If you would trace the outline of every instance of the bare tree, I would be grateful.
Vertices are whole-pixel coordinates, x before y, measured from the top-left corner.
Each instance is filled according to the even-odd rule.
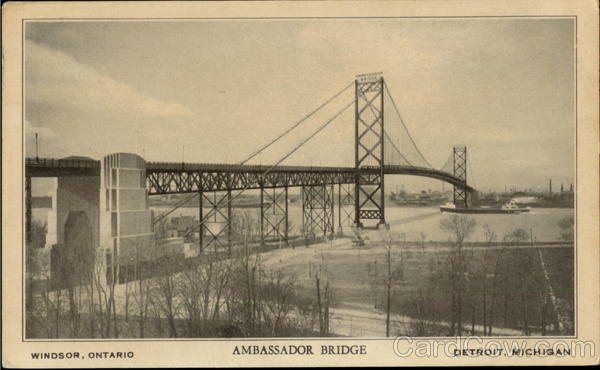
[[[30,236],[31,240],[26,242],[26,262],[25,266],[26,272],[26,310],[27,314],[32,315],[34,308],[34,280],[40,277],[40,273],[43,267],[40,263],[37,252],[43,248],[44,248],[45,244],[47,229],[47,225],[34,220],[31,223]]]
[[[79,291],[87,303],[87,315],[89,318],[89,336],[93,338],[98,335],[103,338],[111,337],[111,326],[115,330],[113,321],[114,317],[114,295],[115,283],[113,280],[116,274],[110,253],[107,253],[105,249],[101,248],[95,250],[91,258],[91,268],[83,272],[87,276],[83,281],[85,282],[79,287]],[[80,304],[81,308],[84,305]]]
[[[452,215],[440,221],[440,226],[442,230],[447,232],[453,236],[455,249],[449,255],[450,274],[449,275],[451,286],[452,297],[451,302],[451,320],[450,335],[455,335],[462,336],[462,317],[463,313],[462,304],[463,292],[465,288],[465,276],[467,272],[466,257],[463,247],[464,240],[468,238],[474,231],[476,224],[475,220],[469,217],[461,215]]]
[[[393,239],[394,239],[393,235],[385,231],[383,240],[385,251],[385,258],[386,272],[384,278],[383,284],[385,288],[386,306],[386,337],[390,336],[391,325],[390,321],[392,306],[392,297],[394,286],[403,280],[403,274],[402,257],[397,263],[395,260],[395,256],[392,249],[395,247]]]
[[[187,337],[193,337],[197,336],[199,332],[199,328],[198,328],[201,316],[200,299],[202,290],[199,281],[199,277],[203,274],[199,271],[200,267],[196,267],[184,270],[181,274],[181,279],[178,283],[177,287],[183,310],[187,324]]]
[[[50,276],[50,265],[39,260],[39,252],[42,250],[31,250],[32,255],[26,256],[31,259],[28,263],[36,265],[31,271],[32,285],[25,288],[31,289],[31,293],[28,290],[26,299],[31,299],[30,303],[30,307],[26,308],[27,312],[26,323],[26,333],[28,338],[35,337],[43,335],[47,338],[55,338],[58,331],[56,327],[60,325],[56,318],[60,318],[60,313],[56,314],[56,310],[60,310],[57,299],[58,295]],[[35,287],[33,285],[34,278],[36,282]]]
[[[135,250],[133,259],[134,279],[134,287],[132,296],[137,308],[137,314],[139,334],[140,339],[146,337],[146,326],[149,310],[151,306],[153,297],[153,283],[150,277],[151,272],[147,268],[148,265],[147,260],[142,258],[142,253],[144,252],[152,254],[152,250],[146,250],[143,243],[136,243],[134,246]],[[154,255],[155,258],[159,256]]]
[[[319,323],[319,336],[325,336],[329,334],[330,326],[330,308],[333,303],[334,292],[334,288],[330,286],[330,281],[326,263],[323,255],[321,255],[321,262],[316,264],[314,263],[309,263],[309,276],[314,279],[315,287],[315,306]]]
[[[52,336],[50,328],[52,321],[50,313],[53,304],[50,299],[49,261],[44,261],[43,257],[46,251],[44,249],[47,230],[47,225],[32,219],[30,234],[30,240],[27,240],[25,246],[25,263],[26,293],[25,297],[26,315],[26,337],[30,338],[37,336],[39,330],[43,330],[48,338]]]
[[[574,240],[574,218],[573,216],[569,216],[561,219],[558,223],[558,225],[560,229],[560,239],[564,241],[571,242],[575,241]]]
[[[241,261],[242,265],[238,268],[238,272],[241,273],[241,283],[240,287],[242,288],[241,294],[244,310],[244,318],[246,323],[246,332],[250,335],[256,335],[260,322],[260,308],[259,304],[260,300],[260,282],[261,260],[258,254],[252,256],[249,252],[247,245],[245,246]]]
[[[159,263],[153,263],[152,271],[147,274],[149,279],[152,274],[153,280],[147,284],[152,286],[149,290],[152,296],[146,303],[150,303],[154,313],[156,326],[158,331],[162,333],[162,317],[164,316],[167,322],[169,330],[169,337],[178,337],[176,321],[179,308],[177,301],[177,285],[175,272],[179,271],[179,255],[166,255],[163,251],[165,248],[164,241],[168,236],[167,217],[154,225],[154,244],[146,253],[152,256],[153,261],[162,261]],[[125,321],[128,322],[129,297],[130,293],[128,284],[125,285]],[[141,289],[139,280],[136,281],[138,294]],[[141,275],[135,277],[141,279],[145,277]]]
[[[406,300],[408,304],[408,308],[412,310],[412,318],[409,322],[408,334],[412,336],[417,336],[421,337],[428,336],[437,336],[442,334],[444,329],[435,306],[435,303],[432,298],[433,287],[426,288],[420,287],[406,295]],[[402,327],[404,317],[396,319],[396,325],[398,329],[395,335],[406,335]]]
[[[485,337],[488,323],[488,286],[487,282],[488,274],[488,258],[491,246],[496,237],[495,233],[491,229],[488,225],[484,225],[485,238],[487,246],[484,253],[482,266],[481,278],[480,280],[482,288],[481,290],[482,314],[483,334]]]
[[[528,326],[529,312],[526,296],[525,288],[526,280],[526,270],[530,264],[528,260],[528,254],[526,253],[515,259],[514,255],[511,259],[510,264],[505,264],[503,285],[504,303],[504,327],[508,326],[509,302],[514,297],[515,293],[511,293],[509,287],[511,274],[509,270],[512,267],[517,271],[516,282],[520,287],[516,293],[521,302],[523,327],[524,334],[528,335],[529,330]],[[525,230],[521,228],[517,228],[505,235],[504,240],[505,243],[525,243],[529,238],[529,233]]]
[[[176,278],[173,269],[177,264],[176,260],[172,259],[169,261],[164,261],[167,263],[161,263],[160,266],[156,272],[155,285],[156,296],[153,302],[157,309],[156,316],[160,318],[162,313],[166,319],[169,329],[169,337],[178,337],[176,321],[179,309],[176,299],[177,299]]]
[[[293,302],[296,279],[295,277],[287,277],[281,269],[267,273],[267,277],[262,289],[263,293],[265,310],[265,320],[270,327],[270,336],[277,336],[281,327],[288,317],[293,308]]]
[[[487,333],[488,336],[492,336],[492,332],[495,319],[495,308],[498,304],[497,299],[500,295],[497,290],[498,289],[499,279],[501,276],[503,269],[504,260],[503,257],[507,248],[504,244],[496,255],[496,260],[495,260],[493,276],[492,281],[492,302],[489,309],[489,315],[486,316],[489,318]],[[484,336],[485,334],[485,323],[484,325]]]

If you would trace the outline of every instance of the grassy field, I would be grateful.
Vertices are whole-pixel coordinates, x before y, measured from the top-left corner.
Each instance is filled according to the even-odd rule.
[[[554,307],[547,295],[547,283],[544,277],[537,248],[513,247],[481,247],[465,247],[468,270],[463,291],[463,321],[465,325],[479,324],[483,322],[483,297],[485,292],[487,321],[494,315],[494,326],[524,330],[528,325],[530,332],[541,331],[541,316],[544,309],[546,325],[552,321]],[[352,245],[350,239],[338,239],[333,242],[292,249],[281,249],[264,254],[264,264],[271,269],[283,269],[286,273],[295,275],[298,280],[298,285],[306,295],[315,294],[315,272],[320,271],[322,281],[328,281],[334,289],[336,307],[363,306],[381,312],[385,306],[384,282],[387,275],[386,248],[371,242],[360,248]],[[392,311],[399,315],[445,322],[450,321],[451,293],[448,275],[449,257],[454,248],[433,243],[418,244],[397,242],[393,244],[391,256],[392,267],[397,273],[393,286]],[[569,318],[573,316],[573,249],[569,247],[553,246],[541,249],[550,284],[560,307]],[[494,284],[494,273],[497,261],[499,265]],[[493,305],[495,312],[489,312]]]

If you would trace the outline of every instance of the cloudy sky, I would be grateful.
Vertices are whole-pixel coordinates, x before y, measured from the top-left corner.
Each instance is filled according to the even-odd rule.
[[[565,19],[387,19],[257,20],[94,22],[27,22],[26,27],[26,113],[25,117],[27,156],[35,156],[34,131],[40,136],[40,157],[59,157],[77,155],[98,158],[113,152],[133,152],[151,161],[238,162],[353,81],[355,74],[382,71],[410,132],[424,154],[434,166],[442,166],[455,144],[467,144],[476,188],[503,190],[506,185],[546,188],[550,176],[557,183],[573,183],[574,159],[574,21]],[[348,110],[284,164],[353,165],[353,109]],[[353,98],[350,88],[329,106],[276,146],[256,158],[254,163],[272,164]],[[405,177],[393,180],[398,184],[421,184]]]

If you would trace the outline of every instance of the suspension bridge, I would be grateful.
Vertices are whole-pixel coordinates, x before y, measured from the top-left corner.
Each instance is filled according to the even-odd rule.
[[[25,158],[25,197],[27,236],[31,235],[31,178],[42,177],[74,178],[67,193],[72,194],[80,190],[76,179],[97,178],[99,192],[88,196],[88,212],[95,212],[94,203],[102,215],[90,217],[98,220],[98,229],[107,228],[107,241],[124,236],[122,220],[131,217],[124,210],[128,207],[143,211],[148,209],[146,202],[142,208],[136,200],[142,195],[134,190],[143,189],[144,196],[172,194],[189,194],[163,214],[140,217],[142,223],[156,225],[175,210],[195,198],[199,203],[197,231],[201,250],[212,244],[224,243],[231,247],[231,234],[232,204],[245,190],[260,189],[260,240],[274,239],[288,241],[288,188],[301,187],[303,231],[315,235],[332,235],[336,227],[341,228],[345,219],[359,228],[370,222],[379,225],[386,225],[384,179],[386,175],[405,175],[425,177],[439,180],[453,185],[453,201],[457,207],[469,207],[469,195],[476,190],[467,183],[468,158],[466,145],[451,148],[448,159],[441,168],[434,168],[422,153],[409,131],[382,75],[377,73],[357,76],[355,80],[237,164],[147,162],[135,155],[122,153],[108,155],[102,160],[75,158],[58,159],[46,158]],[[354,167],[295,166],[283,165],[285,161],[352,107],[354,111]],[[354,95],[308,135],[270,165],[256,165],[249,162],[300,127],[310,118],[353,89]],[[217,231],[207,226],[215,221],[225,225]],[[152,226],[141,233],[139,229],[132,236],[151,235]],[[116,255],[122,243],[113,243],[113,251]],[[78,207],[71,201],[69,206],[74,210]]]

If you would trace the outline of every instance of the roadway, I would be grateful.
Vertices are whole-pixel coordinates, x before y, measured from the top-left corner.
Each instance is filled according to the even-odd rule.
[[[290,186],[307,186],[333,184],[355,184],[357,171],[363,174],[379,175],[380,171],[378,167],[362,167],[358,170],[352,167],[302,166],[279,166],[194,163],[146,162],[146,177],[150,195],[197,192],[200,187],[205,191],[235,190]],[[72,157],[63,159],[41,158],[25,158],[25,173],[27,177],[96,176],[100,176],[100,161],[88,158]],[[400,165],[384,165],[384,175],[406,175],[432,178],[443,181],[471,192],[476,191],[461,179],[449,173],[435,169],[423,167]]]

